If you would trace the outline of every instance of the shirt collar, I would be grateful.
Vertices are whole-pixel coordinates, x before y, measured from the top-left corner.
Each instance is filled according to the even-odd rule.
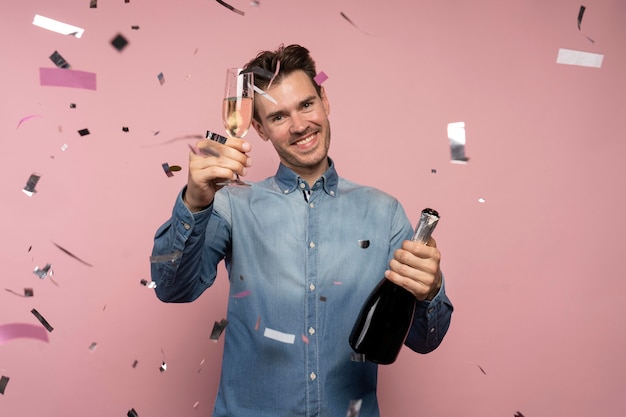
[[[275,178],[278,185],[284,194],[288,194],[298,189],[307,189],[308,187],[307,183],[296,173],[282,163],[280,163]],[[312,188],[314,189],[321,186],[328,195],[333,196],[337,196],[338,175],[334,167],[334,163],[330,157],[328,157],[329,166],[325,173],[316,181]]]

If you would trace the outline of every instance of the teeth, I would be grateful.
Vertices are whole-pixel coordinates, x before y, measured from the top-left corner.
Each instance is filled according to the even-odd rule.
[[[296,145],[302,145],[307,143],[311,141],[312,140],[314,135],[312,135],[304,139],[297,142],[296,141]]]

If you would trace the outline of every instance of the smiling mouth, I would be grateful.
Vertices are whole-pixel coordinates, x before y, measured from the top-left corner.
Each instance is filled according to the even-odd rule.
[[[315,132],[308,135],[308,136],[294,143],[294,145],[301,146],[299,145],[304,145],[312,141],[316,133]]]

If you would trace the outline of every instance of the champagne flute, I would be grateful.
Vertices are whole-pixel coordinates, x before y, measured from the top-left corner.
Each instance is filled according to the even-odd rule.
[[[225,90],[223,103],[222,118],[227,134],[232,137],[239,138],[243,138],[247,133],[251,124],[253,113],[254,87],[254,76],[252,72],[242,72],[242,68],[228,68],[226,74]],[[249,186],[245,182],[240,181],[238,174],[236,180],[225,180],[217,185],[240,185]]]

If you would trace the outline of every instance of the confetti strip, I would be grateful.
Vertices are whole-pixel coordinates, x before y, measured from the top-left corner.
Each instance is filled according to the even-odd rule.
[[[168,163],[164,163],[163,162],[162,167],[165,173],[168,177],[173,177],[174,175],[172,171],[171,171]]]
[[[584,7],[586,6],[581,5],[580,7],[578,16],[577,21],[578,29],[581,30],[581,25],[584,13],[586,8]]]
[[[48,332],[52,332],[53,330],[53,328],[47,321],[36,309],[32,309],[31,311],[37,318],[48,331]]]
[[[230,10],[242,16],[246,15],[245,14],[244,12],[239,10],[235,8],[229,4],[221,0],[216,0],[217,2],[225,7]]]
[[[250,295],[252,291],[246,290],[239,293],[233,295],[232,298],[244,298]]]
[[[78,257],[66,249],[54,242],[52,242],[56,247],[71,257],[82,263],[87,266],[91,267],[94,266],[90,264]]]
[[[132,368],[136,368],[138,364],[138,360],[134,360],[133,365],[132,363]]]
[[[486,371],[479,365],[477,365],[480,370],[483,374],[487,375]]]
[[[222,333],[225,329],[228,324],[228,320],[224,319],[223,319],[219,322],[215,322],[210,336],[210,340],[215,341],[217,341]]]
[[[42,174],[34,173],[30,175],[30,176],[25,187],[23,188],[23,192],[29,196],[30,197],[36,193],[37,192],[35,188]]]
[[[225,144],[227,140],[227,138],[219,134],[207,130],[205,138],[210,140],[215,141],[221,144]]]
[[[357,399],[359,400],[350,400],[348,409],[346,417],[359,417],[360,411],[362,404],[362,399]]]
[[[267,87],[268,91],[270,89],[273,82],[277,76],[279,72],[280,68],[280,60],[277,60],[276,67],[275,71],[270,80]]]
[[[6,291],[15,295],[18,296],[26,298],[27,297],[33,297],[34,293],[32,288],[24,288],[24,294],[21,294],[13,290],[5,288],[5,292]]]
[[[65,69],[69,69],[71,67],[69,63],[55,50],[53,54],[49,57],[55,65],[59,68]]]
[[[73,36],[77,38],[81,38],[82,34],[84,33],[84,29],[82,28],[67,24],[53,19],[38,15],[35,15],[32,23],[36,26],[58,33],[65,35],[69,35]]]
[[[145,286],[149,288],[156,288],[157,284],[153,281],[148,281],[144,279],[143,279],[140,281],[141,285]]]
[[[351,355],[351,361],[354,362],[366,362],[366,359],[364,354],[356,353],[357,352],[352,352]]]
[[[262,78],[270,79],[272,78],[274,74],[270,71],[265,69],[258,66],[254,66],[241,70],[239,74],[242,74],[250,72],[254,73],[255,76],[258,76]]]
[[[267,93],[256,86],[253,87],[253,88],[255,92],[256,92],[271,102],[275,104],[277,104],[277,100],[276,100]]]
[[[7,385],[10,379],[10,378],[3,375],[4,376],[0,377],[0,394],[4,395],[6,388]]]
[[[524,417],[524,416],[521,412],[517,411],[514,415],[514,417]]]
[[[307,336],[305,334],[301,334],[301,338],[302,340],[305,344],[309,344],[309,340]]]
[[[21,123],[22,124],[28,120],[33,119],[31,118],[42,117],[39,115],[35,115],[37,114],[33,115],[26,116],[19,120],[18,125],[17,123],[16,130],[20,127]]]
[[[558,54],[556,63],[561,64],[574,65],[586,67],[599,68],[601,67],[604,55],[568,49],[560,48]]]
[[[340,12],[340,15],[354,27],[358,30],[367,35],[369,35],[370,34],[364,31],[360,28],[349,18],[348,18],[346,14],[342,12]]]
[[[136,412],[134,408],[132,408],[132,409],[128,411],[127,416],[128,417],[138,417],[138,413]]]
[[[0,325],[0,345],[15,339],[24,338],[33,339],[48,342],[48,334],[44,328],[38,325],[27,323],[11,323],[9,324]]]
[[[451,162],[454,163],[466,164],[469,158],[465,156],[465,145],[466,141],[465,130],[465,122],[456,122],[454,123],[449,123],[447,129],[451,153]]]
[[[169,262],[173,262],[180,258],[182,256],[182,252],[181,251],[177,251],[175,252],[170,254],[158,255],[150,256],[150,262],[153,263]]]
[[[82,130],[78,130],[78,132],[81,137],[84,136],[89,135],[90,133],[89,129],[80,129]]]
[[[96,90],[96,73],[69,69],[55,68],[42,68],[39,69],[41,87],[42,86],[53,86],[75,88],[79,88],[91,90]]]
[[[258,330],[260,326],[261,318],[260,314],[257,318],[257,320],[255,324],[255,331],[259,331]]]
[[[293,334],[289,334],[285,333],[275,330],[269,328],[265,328],[264,332],[264,336],[271,339],[281,342],[290,344],[294,344],[295,340],[295,335]]]
[[[329,78],[323,71],[321,71],[314,77],[314,81],[319,85],[320,85]]]

